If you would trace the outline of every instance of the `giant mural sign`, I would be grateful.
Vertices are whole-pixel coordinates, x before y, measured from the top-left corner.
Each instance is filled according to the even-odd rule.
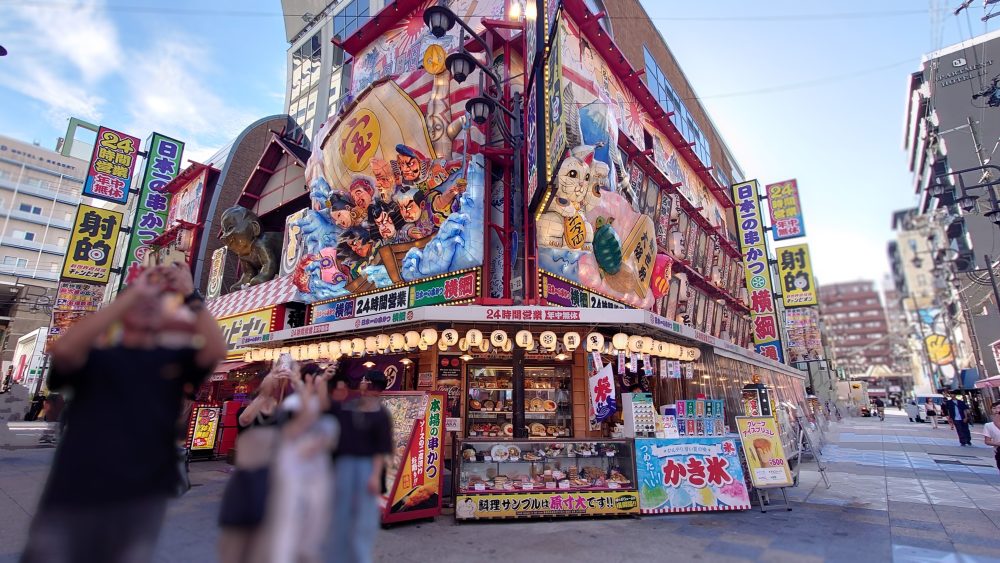
[[[428,50],[452,52],[457,46],[457,36],[449,35],[439,39],[430,35],[422,20],[422,10],[417,10],[355,56],[351,103],[324,124],[318,135],[305,172],[311,206],[288,220],[282,270],[292,276],[301,300],[309,303],[365,293],[483,265],[485,163],[479,149],[485,142],[484,130],[468,121],[464,104],[478,92],[476,87],[459,87],[442,64],[424,68],[424,53]],[[502,2],[456,3],[450,7],[460,15],[468,11],[481,17],[502,9]],[[476,74],[468,82],[478,83]]]

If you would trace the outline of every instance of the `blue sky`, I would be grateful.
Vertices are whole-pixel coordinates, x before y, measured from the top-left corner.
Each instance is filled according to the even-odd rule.
[[[906,80],[924,53],[983,32],[981,1],[976,1],[970,17],[950,15],[958,0],[930,2],[948,7],[934,19],[925,1],[903,0],[816,2],[719,0],[709,3],[675,0],[644,3],[748,177],[767,183],[795,177],[799,180],[814,267],[821,282],[882,278],[888,268],[885,256],[891,212],[915,202],[901,144]],[[188,158],[206,158],[256,118],[283,110],[286,49],[279,0],[157,1],[0,0],[0,41],[11,53],[0,61],[0,133],[52,147],[73,115],[144,137],[153,129],[189,142]],[[627,22],[615,22],[617,33],[627,33]]]

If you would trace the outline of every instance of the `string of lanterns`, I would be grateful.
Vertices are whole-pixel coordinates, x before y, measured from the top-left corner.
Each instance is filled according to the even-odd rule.
[[[443,353],[457,347],[463,353],[463,359],[472,359],[468,351],[487,353],[492,349],[510,353],[515,345],[528,351],[565,352],[572,353],[583,344],[587,352],[596,352],[604,354],[632,353],[685,361],[697,361],[701,355],[700,349],[656,340],[651,337],[616,333],[608,340],[602,333],[590,332],[583,341],[580,334],[572,331],[564,333],[561,341],[554,331],[545,331],[539,334],[537,340],[530,330],[519,330],[511,339],[506,331],[498,329],[486,334],[477,329],[469,329],[463,337],[456,329],[447,329],[439,332],[431,327],[418,332],[414,330],[403,333],[380,334],[366,337],[274,348],[258,348],[247,351],[242,359],[246,362],[275,361],[281,354],[288,354],[296,361],[323,360],[337,360],[344,356],[359,357],[366,355],[424,351],[435,345]]]

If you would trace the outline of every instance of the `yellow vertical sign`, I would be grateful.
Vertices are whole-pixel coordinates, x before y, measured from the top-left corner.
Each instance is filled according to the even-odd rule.
[[[62,279],[72,279],[96,283],[104,283],[108,282],[123,217],[123,213],[84,205],[79,205],[62,272]]]
[[[783,302],[786,308],[818,305],[818,299],[807,244],[793,245],[776,249]]]

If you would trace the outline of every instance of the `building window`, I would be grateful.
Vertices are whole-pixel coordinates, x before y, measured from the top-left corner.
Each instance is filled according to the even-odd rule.
[[[57,241],[57,246],[60,248],[65,248],[67,243],[67,239],[63,237],[59,237]]]
[[[54,273],[58,273],[59,269],[59,264],[56,262],[51,262],[50,265],[50,272]]]
[[[14,230],[13,233],[13,237],[17,239],[28,241],[35,241],[36,233],[28,231]]]
[[[5,256],[3,259],[3,266],[15,266],[19,268],[26,268],[28,264],[28,260],[11,256]]]
[[[33,214],[37,215],[41,215],[42,211],[41,207],[29,205],[31,204],[21,203],[19,206],[19,211]]]
[[[71,213],[70,212],[66,212],[64,215],[64,221],[68,222],[71,221],[72,221],[73,217]]]
[[[691,114],[658,66],[648,49],[644,45],[644,54],[647,82],[649,88],[665,111],[675,113],[671,119],[686,141],[696,144],[692,147],[695,153],[706,167],[711,166],[711,153],[707,140]]]

